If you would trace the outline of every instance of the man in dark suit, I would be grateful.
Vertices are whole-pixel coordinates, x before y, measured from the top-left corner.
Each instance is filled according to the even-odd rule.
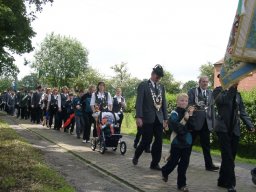
[[[41,116],[42,115],[41,108],[41,101],[42,93],[42,89],[41,85],[39,85],[36,90],[32,95],[31,100],[31,111],[32,115],[31,113],[32,122],[35,123],[40,124]]]
[[[154,135],[154,142],[151,149],[152,160],[150,165],[150,169],[161,170],[159,163],[161,158],[162,148],[162,139],[163,127],[167,127],[167,109],[166,104],[165,91],[164,86],[159,84],[160,79],[164,76],[163,68],[159,65],[156,65],[153,69],[150,79],[145,81],[141,82],[137,89],[136,110],[136,120],[137,126],[142,128],[142,139],[138,147],[137,147],[132,161],[134,165],[137,165],[139,158],[145,149],[149,146],[152,141]]]
[[[218,138],[221,150],[221,155],[222,159],[220,171],[219,173],[218,184],[219,187],[223,187],[228,189],[228,192],[235,192],[236,179],[235,178],[235,163],[234,163],[240,136],[240,118],[247,127],[248,131],[253,132],[255,131],[254,125],[253,125],[249,116],[245,111],[245,109],[242,98],[240,94],[237,90],[238,84],[235,84],[228,89],[229,90],[224,90],[220,87],[215,88],[213,92],[213,97],[217,107],[217,112],[214,129],[216,131]]]
[[[200,141],[203,151],[205,163],[205,166],[206,170],[211,171],[215,171],[219,169],[219,167],[215,166],[212,161],[212,158],[210,152],[210,132],[211,132],[213,128],[212,119],[212,105],[210,105],[211,97],[212,93],[213,92],[208,89],[208,85],[209,81],[208,77],[204,76],[205,77],[200,77],[199,82],[199,87],[194,88],[190,89],[188,93],[189,99],[189,103],[190,107],[191,105],[195,106],[197,110],[193,113],[195,125],[192,134],[193,144],[199,134],[200,140]]]

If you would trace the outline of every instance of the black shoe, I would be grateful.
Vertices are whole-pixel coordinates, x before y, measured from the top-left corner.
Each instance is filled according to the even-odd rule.
[[[219,170],[219,167],[214,165],[210,166],[212,167],[206,167],[206,170],[209,171],[215,171]]]
[[[234,186],[233,186],[229,188],[228,187],[228,192],[236,192],[236,190]]]
[[[77,138],[78,139],[82,138],[78,135]]]
[[[222,182],[218,182],[217,186],[220,187],[224,188],[228,188],[227,184],[226,184]]]
[[[168,176],[166,176],[165,173],[164,175],[162,171],[162,180],[165,182],[169,181],[168,180]]]
[[[137,165],[138,163],[138,159],[134,157],[133,157],[132,161],[133,165]]]
[[[160,171],[162,170],[160,166],[159,165],[153,166],[151,164],[150,169]]]

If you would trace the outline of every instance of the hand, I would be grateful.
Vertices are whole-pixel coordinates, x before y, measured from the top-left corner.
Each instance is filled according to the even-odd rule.
[[[80,105],[76,105],[76,109],[79,109],[77,110],[81,109],[81,106]]]
[[[34,108],[34,105],[31,105],[32,108]]]
[[[255,128],[251,128],[249,131],[250,133],[254,133],[255,132]]]
[[[58,110],[60,113],[62,111],[60,107]]]
[[[168,131],[168,120],[164,120],[163,123],[163,127],[165,131]]]
[[[142,127],[143,125],[143,123],[142,118],[136,118],[136,123],[138,127]]]
[[[188,112],[185,112],[184,119],[186,121],[188,121],[189,117],[190,116]]]
[[[189,116],[192,116],[194,111],[195,111],[195,107],[193,106],[189,106],[187,111],[188,111]]]

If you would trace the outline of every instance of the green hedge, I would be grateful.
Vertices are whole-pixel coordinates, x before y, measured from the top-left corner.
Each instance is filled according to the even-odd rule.
[[[245,107],[248,114],[251,118],[255,126],[256,120],[256,88],[255,90],[247,92],[241,92],[242,97],[244,102]],[[252,134],[248,132],[244,124],[242,122],[241,127],[241,133],[240,144],[243,145],[247,146],[256,144],[256,133]],[[171,94],[167,93],[166,96],[167,101],[168,105],[168,112],[170,113],[172,109],[174,109],[176,105],[176,94]],[[136,100],[135,96],[127,100],[127,107],[126,112],[131,113],[132,113],[134,117],[135,102]],[[218,145],[217,140],[217,138],[215,134],[212,134],[211,137],[211,142],[213,146],[217,146]]]

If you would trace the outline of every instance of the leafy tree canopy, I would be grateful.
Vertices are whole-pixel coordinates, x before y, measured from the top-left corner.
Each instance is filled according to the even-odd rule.
[[[199,85],[198,84],[196,81],[190,80],[191,81],[187,81],[186,84],[185,82],[182,88],[182,92],[183,92],[187,93],[190,89],[195,87]]]
[[[0,3],[0,64],[0,75],[6,75],[10,74],[15,75],[19,72],[15,64],[14,65],[15,60],[12,54],[22,54],[27,52],[31,52],[33,50],[31,38],[36,35],[31,26],[31,22],[36,18],[35,13],[42,10],[42,6],[48,2],[53,2],[53,0],[14,0],[16,1],[10,0],[1,0]]]
[[[200,66],[199,71],[200,69],[200,73],[199,77],[202,76],[207,76],[209,79],[209,86],[213,86],[214,84],[214,65],[212,63],[208,62],[207,64],[204,64]]]
[[[70,86],[74,83],[71,81],[85,71],[87,67],[88,57],[88,52],[86,48],[77,40],[72,38],[59,35],[55,35],[54,33],[50,33],[52,34],[46,36],[46,37],[41,44],[39,50],[37,50],[34,56],[35,60],[31,66],[39,73],[39,77],[42,82],[43,83],[53,87]]]

